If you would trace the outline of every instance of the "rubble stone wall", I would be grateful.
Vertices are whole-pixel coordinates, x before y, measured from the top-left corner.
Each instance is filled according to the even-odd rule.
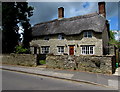
[[[47,67],[62,69],[70,69],[84,71],[99,73],[110,74],[112,74],[115,64],[114,63],[114,56],[82,56],[84,55],[76,56],[60,55],[47,55],[46,59],[47,65]]]
[[[2,55],[2,63],[5,64],[9,64],[18,65],[31,66],[36,66],[37,64],[37,56],[36,55],[28,54],[9,54],[5,55]]]

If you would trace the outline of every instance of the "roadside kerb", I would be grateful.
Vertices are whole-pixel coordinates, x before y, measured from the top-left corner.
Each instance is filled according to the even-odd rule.
[[[95,85],[107,87],[111,87],[117,89],[118,89],[118,84],[115,83],[115,81],[119,82],[116,80],[114,81],[112,78],[111,80],[109,79],[107,80],[107,84],[103,84],[98,81],[98,80],[97,78],[97,82],[90,81],[81,79],[79,78],[77,78],[73,77],[77,75],[75,74],[68,74],[70,73],[66,74],[68,73],[64,74],[66,73],[60,73],[52,71],[43,71],[44,68],[36,69],[35,67],[34,69],[32,68],[26,67],[28,68],[20,67],[18,69],[18,66],[15,70],[15,67],[11,66],[13,67],[9,66],[9,67],[2,66],[0,66],[1,69],[6,70],[19,72],[31,74],[43,76],[55,78],[60,79],[68,80],[77,82],[81,82],[90,84]],[[114,85],[110,85],[110,84],[114,82]]]

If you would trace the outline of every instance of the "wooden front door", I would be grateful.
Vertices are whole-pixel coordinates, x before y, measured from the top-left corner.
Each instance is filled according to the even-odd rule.
[[[74,55],[74,46],[69,46],[69,55]]]

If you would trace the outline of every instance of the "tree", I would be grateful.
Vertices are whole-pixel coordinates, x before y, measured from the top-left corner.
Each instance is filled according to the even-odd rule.
[[[30,18],[33,14],[33,7],[27,5],[29,4],[26,2],[17,2],[16,8],[19,10],[18,16],[19,22],[20,20],[21,26],[22,26],[24,30],[23,37],[23,47],[25,48],[29,48],[29,43],[32,39],[32,31],[31,26],[29,22],[30,21],[29,16]]]
[[[18,31],[18,27],[17,22],[18,24],[17,17],[17,11],[15,7],[14,8],[15,4],[14,2],[6,2],[8,3],[3,2],[2,5],[2,17],[3,15],[2,22],[2,30],[3,28],[2,33],[2,38],[3,36],[2,41],[2,52],[5,53],[10,53],[14,51],[14,48],[18,43],[19,36]]]
[[[112,45],[117,46],[115,47],[120,48],[120,42],[116,40],[115,41],[115,36],[114,35],[116,34],[111,31],[110,32],[110,39],[109,44]]]
[[[115,36],[114,35],[116,34],[111,31],[110,32],[110,40],[115,40]]]
[[[14,52],[15,47],[18,45],[18,41],[20,36],[18,32],[19,28],[18,24],[22,24],[20,25],[22,26],[24,30],[23,37],[24,38],[23,41],[24,47],[27,48],[29,47],[29,43],[32,37],[31,36],[31,26],[29,22],[29,19],[27,19],[33,15],[33,7],[27,5],[29,4],[26,2],[5,2],[3,3],[2,4],[2,14],[4,17],[3,19],[2,17],[3,26],[2,24],[3,32],[2,30],[3,35],[2,46],[3,47],[2,50],[3,53],[9,53]]]

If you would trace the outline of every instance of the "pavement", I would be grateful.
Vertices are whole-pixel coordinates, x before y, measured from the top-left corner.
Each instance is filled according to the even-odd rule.
[[[117,90],[119,90],[120,88],[119,84],[120,82],[119,83],[120,74],[119,76],[120,73],[118,73],[120,68],[118,68],[116,72],[114,73],[116,74],[110,75],[98,74],[86,72],[76,71],[61,70],[53,69],[49,69],[42,66],[34,67],[19,66],[11,65],[0,65],[0,68],[3,69],[7,70],[20,72],[25,73],[33,74],[38,75],[45,76],[49,77],[62,79],[67,80],[73,81],[82,82],[90,84],[103,86],[115,88]]]
[[[119,68],[118,67],[113,75],[120,76],[120,67]]]

